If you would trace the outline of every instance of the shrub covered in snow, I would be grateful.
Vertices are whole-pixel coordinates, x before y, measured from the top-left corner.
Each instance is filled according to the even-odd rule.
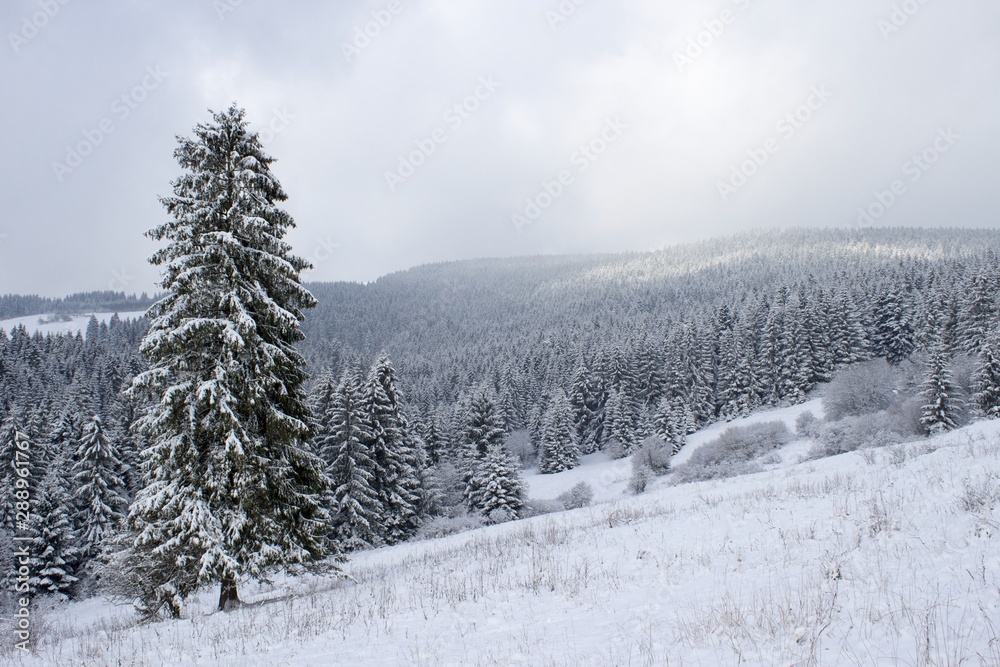
[[[882,447],[901,443],[905,439],[895,430],[896,422],[885,412],[844,418],[835,422],[824,423],[819,430],[816,443],[809,453],[809,458],[816,459],[852,451],[863,448]]]
[[[732,427],[723,432],[716,440],[703,445],[694,452],[686,464],[677,467],[672,482],[681,483],[752,473],[761,469],[756,460],[792,441],[794,436],[783,422],[773,421],[738,427]]]
[[[522,513],[525,518],[563,511],[567,508],[562,499],[543,499],[529,498],[525,503]]]
[[[829,421],[836,421],[849,416],[856,416],[873,413],[888,409],[895,401],[900,379],[900,371],[892,366],[884,359],[874,359],[869,361],[849,366],[837,372],[825,390],[823,398],[824,410]]]
[[[672,446],[659,436],[654,435],[644,439],[633,456],[633,462],[639,461],[651,470],[654,475],[662,475],[667,473],[670,469],[672,454]]]
[[[820,422],[813,412],[806,410],[798,415],[795,422],[796,430],[796,435],[801,438],[813,438],[817,436],[820,424]]]
[[[649,480],[654,476],[666,474],[670,469],[670,462],[673,452],[673,446],[669,444],[660,436],[654,435],[644,439],[632,457],[632,475],[629,482],[629,487],[633,493],[638,494],[644,492]]]
[[[581,481],[575,485],[569,490],[559,495],[558,499],[563,505],[565,509],[576,509],[588,506],[592,503],[594,495],[594,491],[590,484]]]
[[[425,522],[418,528],[414,538],[418,540],[435,539],[476,529],[484,526],[484,521],[481,516],[474,514],[465,514],[453,517],[436,517]]]
[[[512,432],[507,436],[505,444],[508,451],[519,460],[523,468],[529,468],[535,465],[537,461],[537,453],[531,440],[528,429],[520,429]]]

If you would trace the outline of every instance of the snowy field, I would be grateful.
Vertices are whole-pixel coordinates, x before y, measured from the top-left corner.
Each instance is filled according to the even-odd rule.
[[[647,494],[448,537],[355,554],[345,568],[352,580],[295,579],[243,590],[249,606],[228,614],[211,612],[218,593],[210,590],[188,607],[186,619],[137,627],[130,610],[97,600],[75,603],[34,619],[40,642],[36,656],[5,653],[0,662],[17,665],[348,665],[523,665],[527,666],[694,665],[1000,665],[1000,422],[983,422],[935,439],[798,463],[804,443],[790,443],[784,466],[744,477],[676,486],[661,481]],[[582,479],[594,484],[598,498],[611,499],[624,487],[622,463],[591,457],[582,468],[545,479],[530,477],[531,494],[554,495]],[[803,409],[820,410],[808,405],[757,415],[750,420],[793,420]],[[710,432],[692,436],[692,449],[714,435]]]
[[[87,326],[91,317],[96,317],[99,322],[108,322],[113,316],[115,312],[105,312],[71,316],[67,321],[60,320],[58,315],[35,315],[4,320],[0,320],[0,328],[8,333],[20,325],[24,325],[29,334],[33,335],[37,331],[43,335],[81,332],[85,334]],[[145,311],[117,313],[122,320],[137,319],[145,315]]]

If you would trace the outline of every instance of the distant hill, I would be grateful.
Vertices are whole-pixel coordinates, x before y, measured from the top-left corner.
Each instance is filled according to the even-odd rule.
[[[383,277],[371,284],[317,283],[309,285],[320,305],[307,314],[305,352],[315,368],[326,367],[336,374],[348,363],[366,362],[383,349],[393,357],[410,398],[426,407],[453,401],[467,387],[487,380],[501,392],[504,372],[517,376],[516,382],[534,385],[523,392],[525,400],[536,400],[545,389],[557,386],[569,391],[573,372],[581,358],[588,366],[605,367],[619,354],[631,365],[668,367],[667,358],[684,328],[696,331],[698,338],[711,339],[720,308],[750,333],[761,327],[776,304],[799,303],[821,318],[836,299],[847,301],[873,344],[879,298],[895,291],[912,317],[922,344],[942,299],[957,313],[972,290],[968,282],[980,276],[995,281],[1000,253],[1000,231],[961,229],[857,228],[851,229],[757,231],[645,253],[580,256],[548,256],[473,260],[425,265]],[[654,397],[660,390],[641,389]]]
[[[139,295],[108,291],[96,291],[75,294],[62,298],[51,298],[34,295],[0,295],[0,320],[5,320],[35,315],[60,315],[73,316],[94,313],[132,312],[144,311],[160,297],[158,295],[150,296],[145,293]]]

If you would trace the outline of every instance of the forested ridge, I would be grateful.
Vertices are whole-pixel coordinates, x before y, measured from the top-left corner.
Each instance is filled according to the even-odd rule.
[[[384,277],[372,284],[325,283],[309,285],[320,304],[306,319],[304,351],[314,368],[329,367],[336,373],[355,359],[367,360],[383,350],[393,358],[409,401],[425,411],[454,402],[462,392],[485,381],[502,394],[505,382],[515,382],[524,401],[535,402],[554,386],[570,391],[574,372],[585,366],[593,371],[620,359],[638,376],[631,391],[648,404],[659,397],[680,356],[716,375],[727,371],[720,346],[751,345],[755,365],[765,367],[764,353],[788,361],[781,348],[792,344],[797,326],[809,327],[811,373],[820,378],[851,356],[885,356],[888,332],[883,304],[899,310],[898,323],[910,331],[904,344],[922,348],[940,333],[949,338],[967,336],[995,306],[1000,234],[990,230],[930,230],[870,228],[814,231],[799,230],[756,232],[653,252],[606,256],[540,257],[480,260],[428,265]],[[782,398],[787,389],[776,387],[771,377],[770,395]]]

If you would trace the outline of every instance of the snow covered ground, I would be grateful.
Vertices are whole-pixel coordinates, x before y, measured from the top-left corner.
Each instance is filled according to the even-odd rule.
[[[0,662],[18,665],[430,665],[618,666],[622,665],[1000,665],[1000,422],[983,422],[941,437],[808,462],[786,459],[787,466],[743,477],[675,486],[662,483],[646,494],[453,536],[356,554],[345,567],[353,580],[280,579],[272,586],[243,588],[248,607],[226,614],[211,612],[218,591],[208,591],[191,605],[184,620],[136,626],[129,610],[98,601],[78,602],[34,618],[39,644],[37,655],[2,654]],[[563,484],[608,479],[605,500],[622,484],[616,463],[593,457],[579,470],[529,481],[533,495],[557,495]],[[753,420],[790,419],[803,409],[820,410],[808,405],[753,416]],[[714,436],[703,432],[692,437],[692,448]]]
[[[69,320],[63,321],[56,315],[35,315],[4,320],[0,320],[0,328],[8,333],[19,325],[24,325],[29,333],[33,335],[36,331],[41,332],[43,336],[47,334],[72,333],[81,332],[85,334],[87,326],[91,317],[95,316],[99,322],[107,322],[116,313],[110,312],[70,316]],[[131,319],[137,319],[145,315],[145,311],[117,313],[122,320]]]
[[[603,452],[582,457],[580,467],[560,473],[543,475],[534,470],[528,472],[524,478],[530,499],[553,500],[580,482],[586,482],[594,489],[594,503],[606,502],[624,497],[628,492],[628,481],[631,475],[630,459],[613,460]],[[714,440],[725,430],[731,427],[774,421],[783,421],[793,433],[796,420],[803,412],[811,411],[820,420],[824,414],[821,399],[815,399],[796,406],[759,412],[745,418],[715,424],[690,435],[685,446],[672,460],[673,466],[685,463],[699,446]],[[800,462],[813,444],[810,439],[798,439],[783,447],[780,453],[784,465]],[[654,489],[662,480],[653,484]]]

